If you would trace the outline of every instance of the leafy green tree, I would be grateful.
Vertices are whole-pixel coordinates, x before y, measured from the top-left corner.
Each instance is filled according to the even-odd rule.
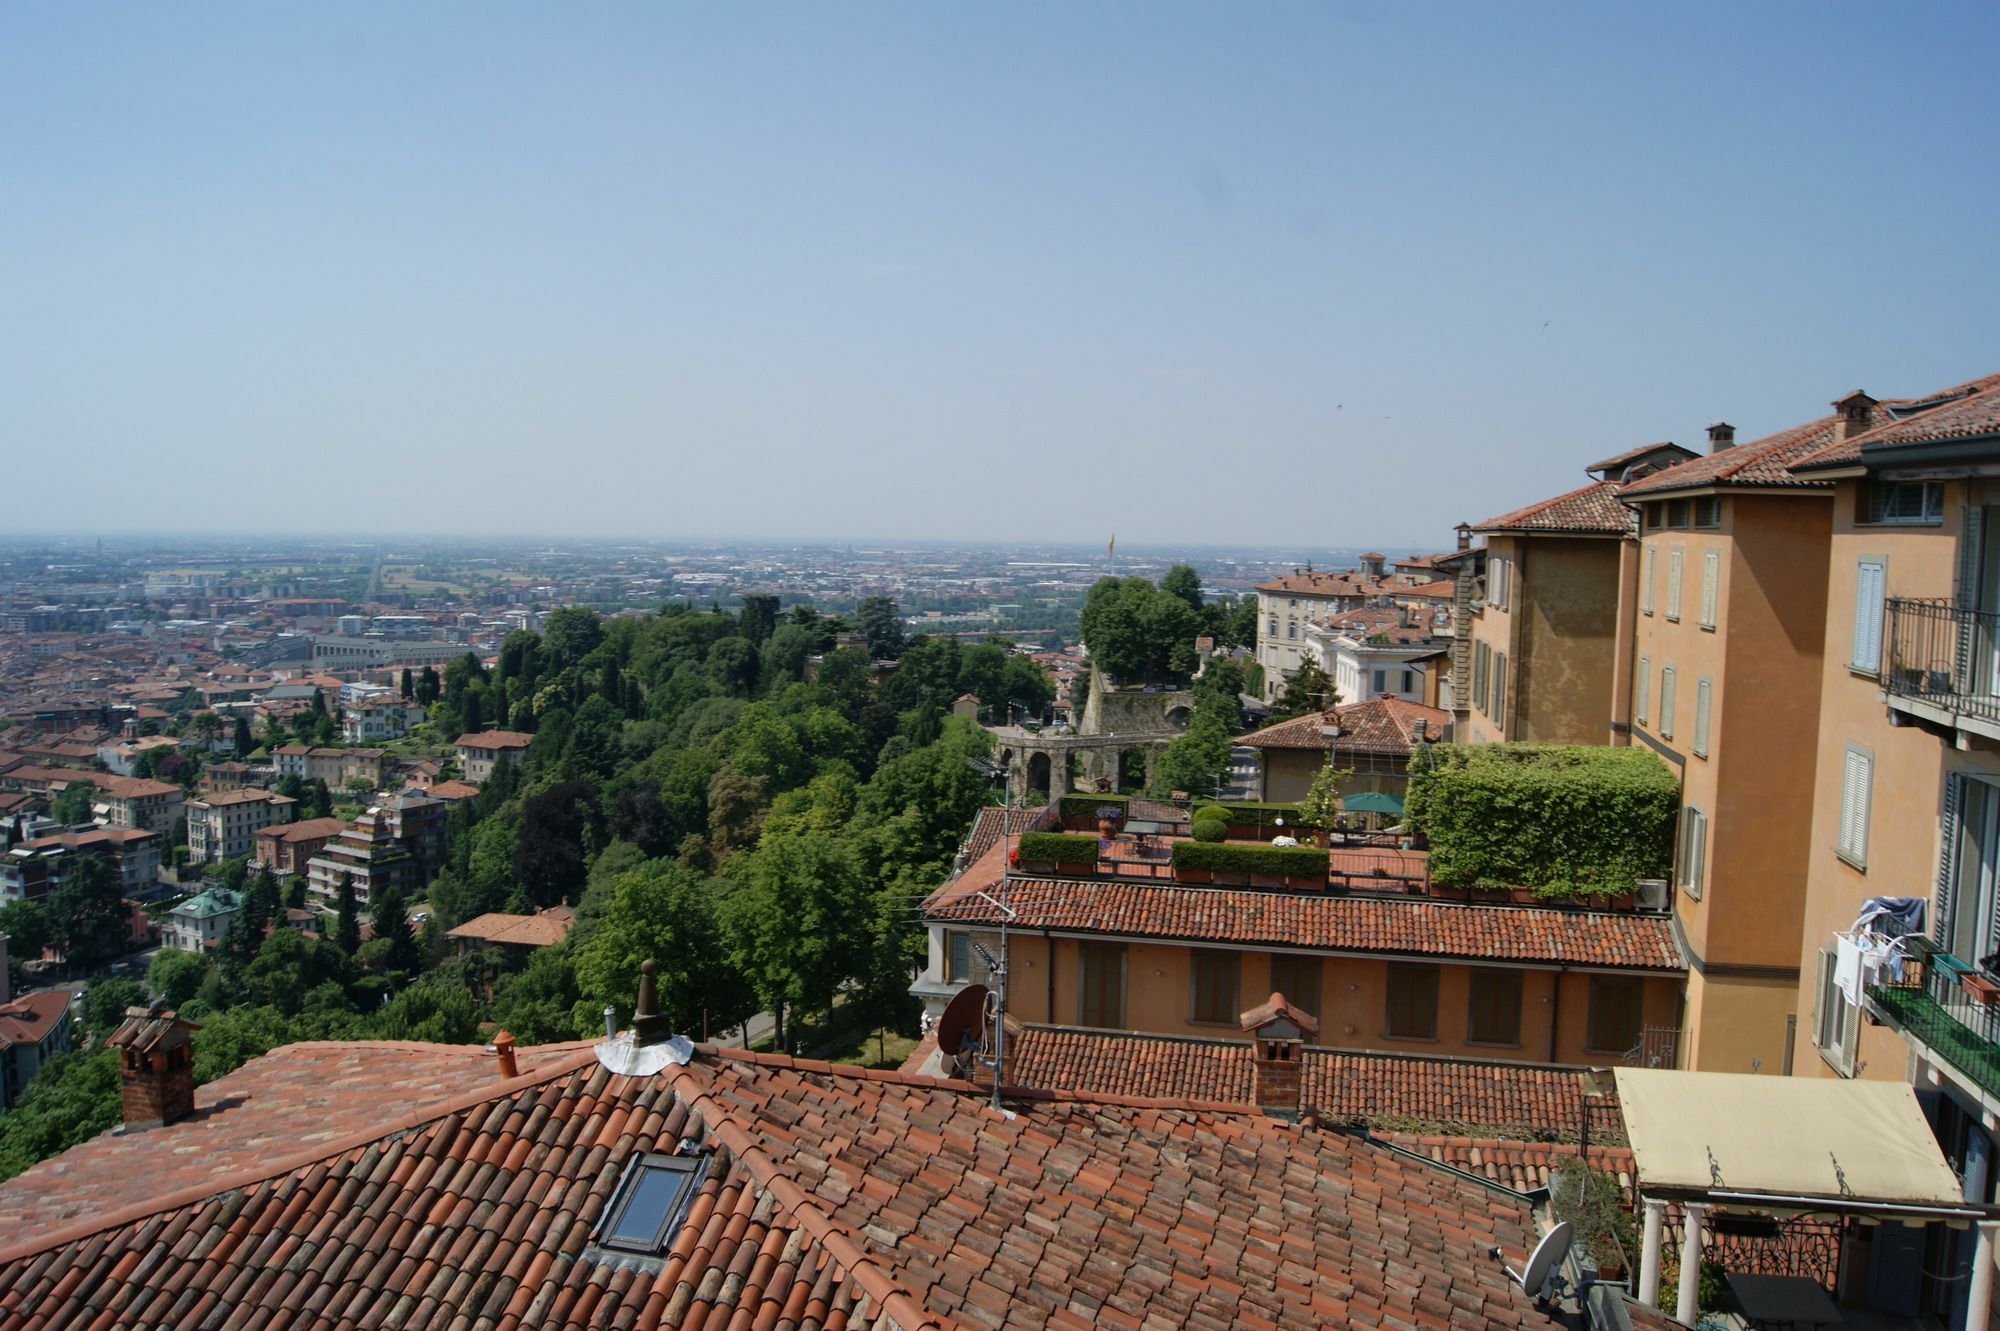
[[[741,634],[754,644],[761,646],[776,630],[779,610],[779,598],[774,595],[752,593],[741,596],[742,607],[739,620]]]
[[[493,1007],[493,1019],[499,1028],[509,1031],[521,1044],[537,1044],[571,1039],[598,1031],[597,1021],[582,996],[566,944],[537,950],[522,970],[500,980]]]
[[[246,717],[239,713],[234,720],[232,746],[237,759],[245,758],[256,748],[249,723]]]
[[[273,930],[244,972],[243,984],[254,1005],[270,1008],[289,1017],[301,1012],[314,991],[326,983],[344,987],[353,975],[350,964],[337,944],[297,930],[286,928]]]
[[[480,1016],[478,1002],[463,986],[420,982],[399,991],[372,1022],[381,1037],[389,1039],[462,1044],[477,1042]]]
[[[572,945],[577,990],[587,1003],[597,1006],[609,1004],[628,1017],[635,999],[641,962],[655,961],[660,1009],[674,1029],[701,1038],[705,1030],[735,1023],[750,1010],[745,984],[730,963],[717,918],[716,893],[712,883],[669,861],[654,861],[616,876],[601,915]]]
[[[91,822],[93,818],[92,806],[96,788],[92,783],[82,780],[68,781],[51,803],[50,815],[53,820],[66,826],[76,826]]]
[[[415,700],[421,705],[427,707],[440,700],[442,692],[442,685],[439,673],[434,666],[426,665],[418,676],[415,687]]]
[[[515,878],[528,905],[537,908],[552,906],[564,899],[576,900],[584,886],[591,846],[600,818],[595,786],[583,781],[564,781],[524,801],[512,861]]]
[[[604,641],[603,622],[595,611],[582,607],[563,607],[549,613],[543,625],[542,645],[552,671],[559,671],[578,664]]]
[[[334,943],[345,957],[354,957],[361,944],[358,903],[351,873],[342,872],[339,878],[337,893],[337,919]]]
[[[1328,760],[1315,776],[1301,805],[1298,820],[1301,825],[1315,829],[1324,837],[1336,824],[1343,807],[1340,787],[1342,783],[1353,775],[1352,769],[1338,769]]]
[[[147,1006],[148,996],[145,987],[137,981],[123,977],[109,977],[93,981],[85,995],[80,1014],[81,1024],[86,1031],[100,1039],[114,1031],[122,1023],[127,1008]]]
[[[1286,675],[1284,686],[1267,717],[1267,723],[1274,723],[1317,711],[1328,710],[1338,705],[1340,696],[1332,678],[1311,659],[1304,659],[1298,668]]]
[[[162,948],[147,969],[146,986],[158,1000],[171,1008],[179,1009],[194,999],[213,968],[210,958],[200,954]]]
[[[44,1065],[29,1084],[20,1102],[0,1118],[0,1179],[12,1178],[32,1166],[115,1126],[122,1118],[117,1051],[102,1048],[58,1054]]]
[[[1202,626],[1201,612],[1181,598],[1140,577],[1106,578],[1099,580],[1088,593],[1080,617],[1080,628],[1093,660],[1106,675],[1123,683],[1178,682],[1185,680],[1195,665],[1193,643]]]
[[[744,869],[731,868],[738,885],[726,900],[723,913],[735,958],[763,1004],[773,1012],[801,1005],[830,1015],[835,994],[843,983],[865,972],[872,938],[870,887],[859,858],[848,843],[804,830],[774,830],[760,840]]]
[[[884,596],[870,596],[860,601],[856,614],[858,630],[866,636],[869,654],[874,660],[899,659],[905,647],[905,637],[900,609],[895,599]]]
[[[1180,600],[1198,613],[1204,610],[1204,600],[1200,576],[1193,566],[1178,564],[1171,567],[1160,583],[1160,590]]]
[[[381,946],[378,951],[383,969],[405,977],[422,970],[423,957],[407,916],[407,907],[402,890],[392,882],[385,882],[371,893],[370,909],[374,935],[367,947]]]
[[[72,964],[93,965],[120,955],[130,948],[130,925],[118,881],[103,857],[83,854],[69,866],[60,884],[47,898],[54,942]]]
[[[8,939],[10,961],[24,962],[38,958],[54,939],[54,925],[47,906],[41,901],[17,899],[0,906],[0,934]]]

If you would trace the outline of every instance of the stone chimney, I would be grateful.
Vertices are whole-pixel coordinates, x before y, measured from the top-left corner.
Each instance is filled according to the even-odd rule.
[[[1472,529],[1470,524],[1462,522],[1455,527],[1456,541],[1456,550],[1463,551],[1470,549],[1471,545]]]
[[[1710,453],[1718,453],[1734,446],[1735,427],[1725,422],[1718,421],[1707,426]]]
[[[1878,402],[1862,390],[1858,389],[1832,403],[1839,417],[1836,429],[1837,437],[1842,440],[1851,439],[1874,428],[1873,411]]]
[[[1360,557],[1360,569],[1369,578],[1380,580],[1384,575],[1386,556],[1376,552],[1367,552]]]
[[[175,1012],[155,1003],[152,1007],[127,1008],[124,1022],[106,1043],[120,1051],[121,1104],[124,1123],[129,1130],[161,1126],[190,1117],[194,1111],[194,1086],[192,1076],[192,1032],[200,1028],[196,1024],[178,1018]]]
[[[1253,1102],[1258,1109],[1275,1117],[1296,1120],[1301,1112],[1302,1051],[1307,1037],[1317,1034],[1318,1019],[1289,1003],[1281,993],[1273,993],[1265,1004],[1241,1015],[1242,1029],[1253,1036]]]

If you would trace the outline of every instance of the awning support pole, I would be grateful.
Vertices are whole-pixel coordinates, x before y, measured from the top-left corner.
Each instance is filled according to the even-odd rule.
[[[1646,1199],[1645,1204],[1643,1239],[1639,1286],[1639,1302],[1658,1310],[1662,1240],[1665,1203],[1658,1199]]]
[[[1994,1241],[1995,1222],[1980,1222],[1975,1227],[1975,1246],[1970,1274],[1965,1325],[1969,1328],[1985,1328],[1990,1325],[1992,1288],[1995,1264]]]
[[[1697,1325],[1699,1317],[1697,1303],[1701,1256],[1702,1227],[1706,1205],[1687,1201],[1682,1205],[1683,1231],[1677,1294],[1676,1320],[1691,1328]]]

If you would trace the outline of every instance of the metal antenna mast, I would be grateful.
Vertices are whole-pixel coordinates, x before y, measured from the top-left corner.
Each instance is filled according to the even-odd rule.
[[[1012,791],[1010,782],[1003,803],[1003,843],[1001,897],[997,898],[982,889],[975,894],[997,908],[1000,920],[1000,954],[997,958],[975,939],[971,943],[989,969],[991,982],[987,1000],[987,1015],[994,1033],[992,1055],[987,1061],[992,1073],[992,1108],[1000,1110],[1005,1050],[1005,1026],[1009,941],[1009,924],[1016,914],[1006,900],[1013,871],[1012,856]]]

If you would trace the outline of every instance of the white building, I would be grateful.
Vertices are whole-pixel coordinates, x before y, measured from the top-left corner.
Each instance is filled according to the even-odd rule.
[[[219,863],[226,859],[250,855],[255,848],[255,833],[269,824],[290,821],[296,800],[261,789],[245,788],[205,796],[187,803],[187,846],[191,863]]]

